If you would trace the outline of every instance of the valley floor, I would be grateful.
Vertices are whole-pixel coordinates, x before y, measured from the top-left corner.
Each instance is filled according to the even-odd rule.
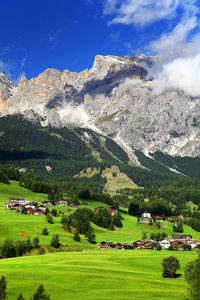
[[[7,278],[7,284],[8,300],[15,300],[21,291],[25,299],[29,298],[40,284],[44,284],[45,289],[49,293],[53,300],[82,299],[134,299],[139,300],[146,299],[150,300],[157,299],[177,300],[182,299],[186,290],[186,284],[184,280],[184,270],[185,264],[189,261],[194,260],[197,256],[197,252],[172,252],[180,261],[181,268],[178,272],[181,276],[177,278],[173,279],[162,278],[162,270],[161,263],[163,258],[173,254],[168,251],[135,250],[131,251],[99,250],[94,251],[59,253],[49,254],[38,256],[14,258],[0,260],[0,276],[3,275]]]

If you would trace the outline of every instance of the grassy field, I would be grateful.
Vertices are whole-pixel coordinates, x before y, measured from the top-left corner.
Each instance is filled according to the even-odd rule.
[[[74,177],[79,177],[77,178],[81,177],[79,178],[85,177],[90,178],[94,176],[99,174],[100,171],[101,170],[94,167],[93,168],[89,168],[85,169],[78,173],[79,174],[74,175]]]
[[[124,173],[120,172],[121,171],[117,168],[106,168],[102,173],[102,177],[106,177],[107,178],[107,182],[106,187],[107,191],[112,194],[112,193],[116,193],[117,190],[127,188],[133,189],[138,188],[136,184]],[[115,172],[117,176],[115,177],[113,177],[113,172]]]
[[[185,264],[189,261],[194,260],[197,256],[197,252],[172,252],[180,261],[181,268],[177,273],[182,275],[175,279],[170,279],[162,278],[162,272],[161,263],[163,258],[173,254],[165,250],[160,251],[142,250],[125,251],[115,250],[98,250],[94,251],[60,253],[48,254],[39,256],[5,259],[0,261],[0,276],[4,275],[8,282],[7,286],[8,300],[15,300],[21,291],[26,300],[28,300],[40,283],[44,284],[46,290],[51,295],[52,300],[83,299],[99,299],[119,299],[152,300],[156,299],[177,300],[182,299],[186,289],[186,284],[184,280],[184,270]]]

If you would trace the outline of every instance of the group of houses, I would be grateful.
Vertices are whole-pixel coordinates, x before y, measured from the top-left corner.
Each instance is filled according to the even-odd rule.
[[[156,247],[156,243],[160,245],[162,249],[169,249],[171,245],[171,247],[176,250],[187,250],[191,249],[192,250],[196,248],[200,243],[200,241],[195,241],[192,237],[191,235],[172,235],[172,238],[170,239],[163,239],[157,242],[151,239],[150,239],[146,241],[139,240],[134,243],[136,243],[138,248],[141,249],[151,249]]]
[[[133,250],[134,248],[134,246],[126,243],[117,243],[115,244],[111,242],[103,242],[105,241],[101,242],[98,248],[99,249],[111,249],[126,250]]]
[[[200,241],[195,241],[192,237],[191,235],[172,235],[172,240],[164,239],[157,241],[150,239],[146,241],[139,240],[133,243],[133,245],[128,244],[124,243],[119,243],[115,244],[111,242],[104,242],[104,241],[100,243],[98,249],[109,249],[128,250],[132,250],[136,247],[139,249],[152,249],[150,250],[158,249],[158,246],[163,249],[169,249],[170,246],[174,246],[172,248],[175,250],[194,250],[199,244],[200,246]]]
[[[5,204],[5,207],[11,210],[20,211],[24,211],[24,213],[34,215],[44,215],[45,213],[45,207],[48,206],[53,206],[51,201],[49,200],[47,200],[43,201],[43,205],[37,205],[26,200],[22,198],[11,198],[8,200],[10,201]],[[61,200],[56,202],[55,206],[68,206],[68,201],[66,200]],[[69,206],[71,207],[76,210],[77,206],[78,205],[72,204]]]
[[[11,210],[22,211],[23,209],[26,214],[37,215],[44,215],[45,211],[45,207],[41,205],[42,206],[36,205],[35,205],[29,201],[26,200],[22,198],[9,198],[10,201],[5,204],[5,207]]]
[[[154,216],[153,218],[149,212],[144,212],[141,216],[141,222],[144,223],[149,223],[149,222],[154,220],[155,221],[161,221],[163,220],[161,216]],[[184,216],[183,215],[179,215],[178,218],[179,219],[183,220],[184,218]]]

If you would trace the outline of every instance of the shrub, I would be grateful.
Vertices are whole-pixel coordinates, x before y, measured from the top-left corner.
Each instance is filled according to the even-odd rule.
[[[58,248],[60,247],[59,239],[59,235],[56,235],[52,237],[51,243],[51,247]]]
[[[38,253],[38,255],[42,255],[45,254],[45,249],[42,247],[40,247]]]
[[[176,257],[172,256],[171,256],[167,258],[164,258],[162,262],[163,270],[163,277],[174,278],[176,275],[176,271],[181,268],[180,267],[179,261]]]
[[[76,228],[76,230],[74,234],[74,240],[78,242],[80,242],[79,230]]]
[[[47,228],[43,228],[42,233],[44,235],[48,235],[49,233]]]

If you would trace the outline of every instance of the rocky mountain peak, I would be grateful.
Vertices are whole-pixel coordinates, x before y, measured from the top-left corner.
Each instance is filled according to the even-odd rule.
[[[154,62],[154,58],[140,54],[135,56],[126,56],[120,57],[109,55],[105,56],[99,55],[95,57],[93,67],[79,73],[71,72],[67,70],[61,72],[55,69],[47,69],[37,77],[30,80],[22,77],[17,88],[0,72],[0,112],[2,116],[7,114],[20,113],[32,120],[40,121],[42,125],[62,126],[69,125],[87,127],[112,137],[131,151],[135,149],[142,150],[147,154],[159,150],[172,155],[189,156],[200,156],[200,97],[193,98],[178,90],[166,90],[160,95],[152,94],[153,81],[148,79],[147,72]]]

